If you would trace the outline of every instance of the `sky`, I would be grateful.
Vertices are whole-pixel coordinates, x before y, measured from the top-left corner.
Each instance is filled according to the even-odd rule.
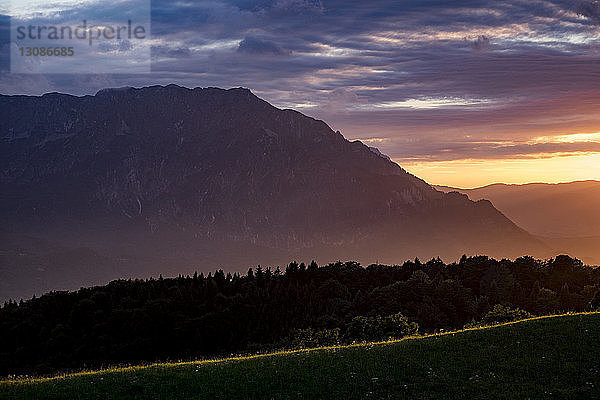
[[[324,121],[347,137],[378,148],[404,168],[431,183],[468,188],[494,183],[559,182],[600,178],[600,0],[459,1],[437,0],[368,1],[326,0],[156,0],[149,3],[151,34],[143,43],[122,41],[86,55],[84,68],[101,65],[99,52],[129,56],[147,47],[151,49],[151,72],[134,73],[128,64],[117,73],[11,73],[6,53],[11,46],[8,19],[0,16],[0,94],[39,94],[54,91],[76,94],[93,94],[104,87],[139,86],[173,83],[189,87],[246,87],[275,106],[296,110]],[[140,6],[140,1],[75,1],[15,0],[0,4],[0,14],[11,15],[13,26],[32,17],[57,24],[81,21],[113,21],[125,15],[137,21],[147,17],[132,13],[132,2]]]

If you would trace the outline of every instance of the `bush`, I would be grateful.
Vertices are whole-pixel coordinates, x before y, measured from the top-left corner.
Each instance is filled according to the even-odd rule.
[[[415,334],[418,332],[418,325],[414,322],[409,322],[407,318],[400,313],[386,316],[379,316],[370,317],[360,316],[353,318],[347,328],[347,339],[350,341],[378,341],[392,339],[398,339],[408,335]]]
[[[533,315],[523,310],[518,308],[514,308],[506,306],[500,304],[496,304],[478,323],[472,322],[464,326],[466,328],[498,324],[503,323],[509,322],[516,321],[532,317]]]

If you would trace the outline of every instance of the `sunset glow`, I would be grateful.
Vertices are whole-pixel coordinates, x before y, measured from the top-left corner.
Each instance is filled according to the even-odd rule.
[[[465,398],[535,399],[556,396],[600,399],[597,351],[600,341],[600,0],[357,1],[335,0],[0,0],[0,344],[0,399],[73,399],[304,398],[308,399]]]
[[[437,161],[420,161],[400,160],[396,161],[414,174],[432,183],[464,188],[472,188],[493,183],[500,183],[518,184],[538,182],[557,183],[577,180],[600,179],[600,151],[582,151],[552,151],[529,154],[522,154],[512,157],[489,159],[472,159]],[[535,137],[525,145],[580,144],[596,145],[595,148],[600,148],[600,133],[575,133],[571,134]],[[517,142],[483,142],[487,145],[510,148],[520,146]],[[384,139],[375,139],[371,142],[377,147],[377,142],[385,143]]]
[[[600,153],[516,159],[488,160],[464,160],[456,161],[401,163],[408,171],[434,184],[444,185],[463,188],[472,188],[487,185],[491,183],[499,183],[518,184],[540,182],[555,183],[568,182],[577,180],[600,179]]]

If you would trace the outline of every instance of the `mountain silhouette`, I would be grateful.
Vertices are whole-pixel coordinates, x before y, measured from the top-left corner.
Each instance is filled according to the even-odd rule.
[[[280,110],[245,89],[187,88],[171,85],[140,88],[105,89],[90,97],[52,93],[39,96],[0,96],[1,178],[2,263],[0,267],[0,298],[26,296],[52,289],[64,289],[105,282],[113,278],[210,271],[218,267],[239,271],[257,264],[278,264],[295,259],[324,262],[350,258],[365,263],[380,262],[399,263],[409,258],[441,257],[451,262],[464,253],[506,257],[526,255],[545,256],[549,249],[494,208],[488,200],[472,201],[457,192],[444,194],[400,167],[384,155],[358,141],[349,141],[324,123],[292,110]]]

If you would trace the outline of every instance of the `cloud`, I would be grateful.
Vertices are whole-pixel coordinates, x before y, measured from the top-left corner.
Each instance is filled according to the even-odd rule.
[[[7,73],[10,69],[10,18],[5,15],[0,15],[0,74]]]
[[[600,1],[595,0],[593,1],[583,1],[578,4],[576,9],[579,14],[590,19],[591,20],[597,23],[600,23]]]
[[[239,44],[237,51],[239,52],[251,54],[260,54],[283,55],[288,55],[292,53],[290,51],[286,51],[276,44],[276,43],[256,37],[249,36],[244,38]]]
[[[161,58],[178,59],[183,58],[187,58],[191,57],[192,53],[190,49],[186,47],[181,47],[159,46],[152,46],[151,51],[152,49],[152,57],[156,59]]]
[[[324,109],[328,112],[340,112],[347,111],[348,107],[355,104],[359,103],[359,99],[355,92],[349,89],[341,87],[330,91],[327,96],[327,100],[324,105]]]
[[[292,13],[322,13],[324,9],[322,2],[319,0],[277,0],[273,5],[272,9],[277,12]]]
[[[557,142],[530,144],[526,143],[520,144],[496,142],[444,142],[436,144],[438,146],[414,146],[414,150],[394,158],[404,161],[412,162],[417,161],[453,161],[469,159],[473,160],[498,159],[533,158],[541,158],[555,156],[565,156],[594,153],[600,153],[600,142],[591,142],[561,143]]]
[[[129,40],[117,40],[119,41],[104,42],[100,42],[98,45],[99,50],[103,52],[126,52],[132,50],[133,46]]]
[[[471,47],[473,50],[480,51],[486,51],[491,49],[491,42],[489,37],[485,35],[479,35],[476,40],[472,41],[471,43]]]

